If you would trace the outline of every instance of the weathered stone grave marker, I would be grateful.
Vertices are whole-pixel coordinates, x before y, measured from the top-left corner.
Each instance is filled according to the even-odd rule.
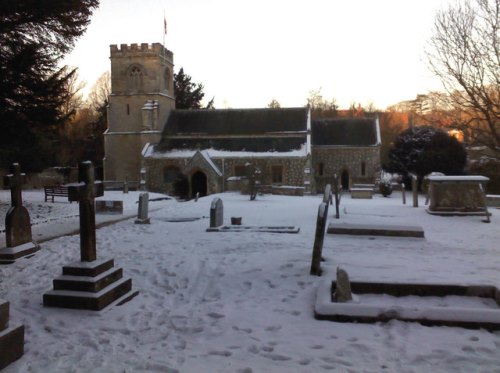
[[[121,304],[135,296],[139,292],[131,292],[132,280],[128,278],[122,278],[122,268],[114,268],[114,259],[104,259],[97,260],[96,247],[95,215],[94,202],[95,197],[103,195],[102,181],[94,182],[94,170],[91,162],[87,161],[79,164],[79,183],[68,185],[69,194],[67,198],[71,201],[78,201],[80,214],[80,250],[81,262],[76,262],[63,267],[63,275],[53,281],[54,290],[46,292],[43,296],[43,304],[47,307],[55,307],[96,310],[100,310],[114,302]]]
[[[336,211],[335,218],[338,219],[339,219],[340,216],[339,213],[340,197],[338,179],[336,174],[334,174],[334,188],[335,206]]]
[[[406,187],[404,183],[401,183],[402,202],[404,204],[406,204]]]
[[[332,199],[331,186],[332,185],[328,184],[325,187],[325,188],[323,196],[323,201],[326,205],[327,212],[328,214],[328,209],[330,204],[331,204]]]
[[[24,352],[24,325],[9,325],[9,311],[10,307],[9,303],[0,299],[0,370],[1,370],[11,363],[20,358]]]
[[[214,228],[219,227],[223,225],[223,203],[221,199],[219,198],[214,198],[211,204],[210,215],[210,228]]]
[[[22,203],[22,186],[26,180],[25,174],[21,173],[20,164],[14,163],[11,167],[11,173],[4,177],[4,184],[10,187],[11,193],[11,206],[8,211],[5,218],[6,244],[7,247],[0,250],[0,263],[12,263],[17,259],[30,255],[39,250],[39,245],[32,241],[32,233],[29,213]]]
[[[149,194],[147,193],[140,193],[139,197],[138,210],[138,216],[136,220],[135,219],[135,224],[150,224],[150,219],[148,216],[148,212]]]
[[[352,294],[349,277],[347,272],[341,268],[337,266],[336,277],[336,285],[335,289],[334,298],[336,302],[347,302],[353,300]]]
[[[412,175],[412,191],[413,203],[413,207],[418,207],[418,188],[417,177],[414,175]]]
[[[321,263],[323,243],[324,239],[326,226],[327,216],[327,205],[324,201],[318,206],[318,211],[316,227],[313,249],[311,267],[310,274],[312,275],[321,276]]]

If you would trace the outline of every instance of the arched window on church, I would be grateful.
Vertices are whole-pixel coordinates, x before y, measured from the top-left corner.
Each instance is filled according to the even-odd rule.
[[[362,161],[364,162],[361,162],[361,176],[366,176],[366,162]]]
[[[322,162],[318,164],[318,176],[323,176],[324,174],[324,165]]]
[[[165,80],[165,89],[169,92],[171,92],[172,88],[171,86],[172,76],[170,69],[167,67],[165,70],[164,78]]]
[[[129,69],[128,73],[128,77],[129,89],[136,90],[142,90],[143,88],[143,75],[144,75],[141,67],[137,65],[132,65]]]

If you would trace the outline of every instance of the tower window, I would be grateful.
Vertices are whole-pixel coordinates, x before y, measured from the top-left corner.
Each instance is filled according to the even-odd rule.
[[[140,66],[136,65],[132,65],[129,69],[128,73],[128,77],[129,89],[138,90],[142,89],[143,85],[143,72]]]
[[[366,176],[366,164],[363,160],[363,162],[361,162],[361,176]]]
[[[126,104],[126,109],[127,115],[130,115],[130,105],[128,104]]]

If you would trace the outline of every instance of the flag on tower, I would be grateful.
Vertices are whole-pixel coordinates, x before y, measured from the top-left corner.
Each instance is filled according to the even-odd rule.
[[[168,34],[167,33],[167,22],[165,14],[164,16],[164,35]]]

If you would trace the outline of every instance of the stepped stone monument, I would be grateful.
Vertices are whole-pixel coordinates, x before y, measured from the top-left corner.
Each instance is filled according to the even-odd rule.
[[[1,370],[11,363],[20,358],[24,352],[24,325],[9,325],[9,312],[10,310],[9,303],[0,299],[0,370]]]
[[[54,290],[46,292],[43,296],[43,306],[79,309],[100,310],[114,302],[118,304],[124,303],[134,297],[139,292],[131,292],[132,280],[128,278],[123,278],[123,272],[121,268],[115,268],[113,259],[97,259],[96,250],[96,237],[94,200],[96,196],[103,196],[103,185],[101,181],[94,182],[94,169],[91,161],[81,162],[79,169],[79,183],[68,184],[68,200],[79,202],[80,222],[80,245],[81,261],[64,266],[62,270],[63,274],[53,281]]]
[[[26,175],[22,173],[18,163],[14,163],[11,167],[11,173],[4,177],[4,184],[10,188],[11,192],[11,206],[8,211],[5,218],[6,240],[6,248],[0,249],[0,263],[12,263],[17,259],[28,256],[41,249],[38,244],[32,240],[32,235],[30,219],[28,211],[22,204],[22,186],[26,181]]]

